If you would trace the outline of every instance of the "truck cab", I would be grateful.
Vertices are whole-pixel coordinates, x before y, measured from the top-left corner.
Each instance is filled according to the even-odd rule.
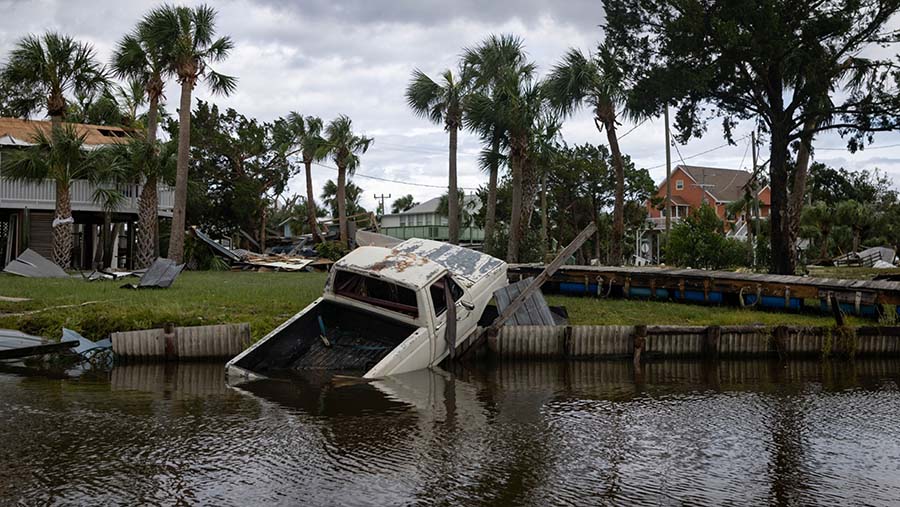
[[[506,263],[480,252],[440,242],[411,238],[391,248],[371,246],[358,248],[334,264],[321,297],[252,347],[228,363],[227,368],[231,375],[258,375],[281,369],[322,369],[349,373],[354,369],[365,378],[376,378],[423,369],[439,363],[460,343],[475,331],[478,321],[496,289],[506,286]]]

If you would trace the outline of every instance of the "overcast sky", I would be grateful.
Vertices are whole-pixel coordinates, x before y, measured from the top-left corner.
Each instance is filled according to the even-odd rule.
[[[476,44],[492,33],[515,33],[524,39],[527,51],[542,73],[547,72],[569,46],[590,50],[601,37],[602,9],[598,0],[539,1],[535,0],[457,0],[452,2],[417,0],[304,0],[212,1],[218,11],[217,30],[234,38],[236,48],[231,57],[215,70],[239,77],[237,92],[230,97],[212,97],[200,86],[194,95],[267,122],[292,111],[329,119],[344,113],[353,119],[356,131],[374,137],[375,141],[353,180],[365,190],[363,206],[374,209],[374,194],[391,194],[394,198],[411,192],[420,202],[443,193],[441,189],[368,179],[364,175],[438,187],[446,185],[447,137],[441,128],[413,115],[404,102],[404,89],[414,67],[433,75],[456,64],[462,48]],[[26,33],[56,30],[93,43],[102,60],[107,61],[117,40],[155,3],[134,1],[34,1],[1,1],[0,52],[4,61],[11,46]],[[822,136],[815,142],[817,161],[854,170],[880,168],[900,182],[900,145],[900,133],[878,135],[876,144],[861,153],[850,155],[837,135]],[[748,169],[750,160],[746,142],[691,157],[724,144],[720,127],[712,123],[706,136],[678,149],[689,164]],[[632,157],[638,167],[648,168],[657,182],[665,175],[662,119],[649,120],[621,140],[621,149]],[[459,185],[471,190],[487,182],[474,161],[480,148],[477,138],[465,133],[460,136]],[[606,142],[584,112],[566,122],[563,133],[568,144]],[[318,190],[336,172],[324,167],[314,167],[314,180]],[[165,89],[173,113],[179,93],[174,82]],[[292,180],[292,191],[303,192],[303,177]],[[748,135],[750,126],[739,129],[736,138]],[[626,123],[621,130],[622,135],[634,126]],[[673,165],[681,161],[673,149]]]

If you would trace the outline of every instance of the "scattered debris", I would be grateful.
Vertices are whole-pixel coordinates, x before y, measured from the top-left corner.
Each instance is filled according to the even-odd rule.
[[[213,239],[201,231],[196,227],[192,227],[191,230],[192,234],[199,240],[208,245],[216,254],[221,256],[232,262],[237,262],[241,260],[241,258],[237,253],[213,240]]]
[[[86,306],[101,303],[110,302],[106,300],[100,301],[88,301],[77,304],[62,305],[50,307],[34,310],[16,313],[6,313],[0,314],[0,317],[4,317],[23,316],[35,314],[40,313],[51,310]]]
[[[112,343],[110,338],[106,338],[95,342],[84,337],[75,331],[63,327],[61,341],[77,341],[78,345],[73,348],[72,352],[81,356],[82,361],[87,362],[92,368],[99,369],[107,369],[113,367],[114,357],[112,350]]]
[[[5,272],[25,277],[42,278],[69,278],[70,276],[61,267],[30,249],[27,249],[15,259],[8,264],[4,269]]]
[[[268,255],[250,254],[245,257],[239,262],[235,264],[234,269],[239,270],[249,270],[264,271],[268,270],[277,271],[298,271],[303,270],[313,263],[313,259],[299,258],[286,255]]]
[[[76,340],[65,340],[58,342],[50,342],[39,337],[23,333],[19,331],[0,329],[0,359],[15,359],[56,352],[74,347],[80,343]]]
[[[877,260],[872,266],[872,268],[879,269],[892,269],[896,267],[896,266],[890,263],[883,260]]]
[[[896,256],[896,252],[893,248],[885,247],[872,247],[856,253],[849,253],[838,257],[833,260],[834,266],[856,266],[875,267],[875,264],[881,261],[885,264],[890,264],[893,268],[893,263]]]
[[[0,296],[0,302],[13,302],[11,303],[26,302],[32,300],[29,298],[14,297]]]
[[[534,290],[524,303],[513,315],[506,325],[556,325],[556,320],[542,293]],[[533,282],[534,278],[529,277],[520,281],[499,289],[493,293],[498,310],[501,315],[516,297]]]
[[[116,271],[96,270],[87,275],[84,276],[86,280],[90,281],[105,280],[117,280],[133,276],[140,276],[146,272],[146,270],[130,271]]]
[[[122,286],[122,288],[138,289],[151,288],[169,288],[184,268],[184,264],[177,264],[171,260],[163,258],[157,258],[151,266],[146,271],[138,284],[127,284]]]

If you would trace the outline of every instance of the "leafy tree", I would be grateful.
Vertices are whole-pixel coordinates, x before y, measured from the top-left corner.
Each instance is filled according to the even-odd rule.
[[[509,145],[507,133],[503,124],[502,113],[507,91],[502,85],[510,76],[528,80],[532,78],[536,68],[534,63],[528,61],[522,39],[513,35],[504,34],[490,36],[478,45],[464,50],[462,61],[462,71],[464,79],[472,89],[479,92],[479,106],[477,121],[466,120],[466,126],[478,134],[485,146],[479,158],[480,167],[489,173],[486,202],[484,208],[485,251],[492,252],[497,251],[494,232],[497,214],[496,204],[498,200],[498,180],[500,167],[508,162],[505,152]],[[467,100],[464,106],[467,114],[471,106]]]
[[[215,38],[215,9],[205,5],[194,7],[164,5],[150,11],[141,22],[139,30],[141,38],[146,40],[148,48],[158,48],[160,61],[166,73],[176,76],[181,87],[177,168],[175,187],[175,198],[168,258],[182,263],[184,255],[184,239],[187,207],[188,177],[192,128],[190,124],[191,116],[192,92],[198,82],[203,79],[213,93],[228,95],[236,88],[236,78],[215,72],[209,64],[223,61],[235,46],[229,36]]]
[[[769,136],[769,174],[772,196],[771,271],[782,274],[794,274],[796,262],[793,244],[799,225],[800,207],[805,190],[808,155],[815,135],[828,129],[852,136],[848,146],[852,150],[870,138],[872,132],[896,128],[898,107],[894,63],[889,59],[868,59],[859,55],[875,42],[888,46],[898,42],[898,33],[885,25],[900,8],[896,0],[855,1],[740,0],[731,2],[705,2],[701,0],[650,0],[643,2],[604,1],[607,18],[606,43],[626,50],[628,64],[637,66],[638,80],[630,97],[635,108],[649,112],[658,111],[663,104],[677,102],[676,128],[681,141],[702,134],[711,116],[721,117],[726,138],[732,140],[732,130],[740,120],[757,120]],[[793,145],[797,151],[797,163],[791,163],[790,150]]]
[[[597,128],[601,133],[605,128],[612,157],[612,165],[615,171],[616,178],[610,263],[616,265],[622,262],[622,241],[624,237],[624,211],[625,199],[624,195],[625,177],[624,166],[616,132],[618,110],[622,110],[627,114],[634,117],[625,106],[627,96],[625,69],[620,56],[609,46],[601,45],[596,54],[586,55],[574,48],[568,51],[561,62],[554,67],[544,84],[544,90],[552,106],[562,114],[568,116],[574,114],[584,103],[590,108]]]
[[[199,100],[190,124],[192,129],[191,182],[195,191],[191,193],[188,209],[191,223],[201,224],[216,234],[233,234],[242,229],[253,236],[261,249],[265,249],[268,212],[276,196],[283,193],[290,179],[299,172],[299,168],[289,160],[297,141],[286,122],[262,123],[229,108],[222,113],[217,106]],[[167,127],[174,139],[179,135],[180,122],[169,121]]]
[[[830,205],[837,205],[840,201],[850,200],[882,206],[887,206],[899,200],[897,190],[893,188],[893,181],[887,174],[880,172],[877,168],[873,171],[864,170],[851,172],[843,168],[833,168],[820,163],[814,163],[810,168],[809,184],[807,190],[807,197],[811,202],[822,201]]]
[[[345,197],[345,213],[349,216],[361,214],[367,212],[360,204],[360,199],[364,190],[352,182],[348,182],[345,187],[344,193]],[[330,179],[326,181],[320,196],[325,206],[329,208],[333,217],[340,214],[340,207],[338,202],[339,188],[334,181]]]
[[[318,214],[315,202],[312,178],[312,164],[324,158],[326,154],[323,149],[326,142],[323,136],[324,123],[321,118],[314,116],[304,116],[292,111],[285,120],[285,127],[292,132],[297,144],[305,169],[305,175],[307,195],[303,208],[306,214],[308,226],[315,241],[321,241],[322,239],[319,234],[316,218]]]
[[[462,124],[462,103],[465,99],[467,91],[466,83],[453,75],[452,70],[447,70],[442,73],[439,82],[434,80],[419,69],[415,69],[406,91],[407,104],[418,116],[426,118],[435,124],[442,124],[449,135],[449,189],[448,235],[450,244],[459,244],[459,203],[457,183],[457,154],[458,132]]]
[[[349,235],[347,221],[348,212],[346,206],[351,200],[347,194],[348,184],[346,180],[348,173],[352,175],[360,163],[360,155],[366,152],[372,143],[373,139],[353,132],[351,119],[345,115],[341,115],[329,123],[325,130],[326,141],[323,147],[323,153],[329,154],[337,166],[338,170],[338,178],[335,195],[337,202],[337,213],[340,224],[340,240],[344,246],[349,246]]]
[[[394,200],[391,206],[391,211],[394,215],[410,209],[419,204],[410,193]]]
[[[63,268],[70,268],[73,247],[71,197],[71,182],[77,179],[84,179],[98,184],[102,183],[109,172],[103,169],[109,162],[102,149],[88,150],[85,145],[85,134],[77,131],[73,124],[53,125],[49,132],[42,129],[36,129],[31,140],[33,145],[4,154],[2,161],[2,170],[5,177],[15,181],[25,181],[38,182],[48,179],[53,181],[56,188],[55,217],[53,227],[53,238],[52,253],[53,261]]]
[[[76,41],[69,36],[48,32],[41,36],[29,35],[20,40],[11,52],[9,59],[2,72],[2,80],[9,86],[24,90],[10,98],[7,107],[18,116],[26,117],[44,107],[54,124],[62,122],[66,113],[70,94],[89,94],[103,89],[108,82],[104,69],[97,60],[93,47],[89,44]]]

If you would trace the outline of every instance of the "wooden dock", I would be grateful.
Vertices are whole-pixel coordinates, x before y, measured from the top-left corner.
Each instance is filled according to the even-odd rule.
[[[550,290],[565,293],[581,293],[586,295],[635,297],[710,304],[728,304],[797,310],[802,308],[805,300],[819,300],[825,309],[830,309],[831,296],[835,295],[843,311],[863,315],[876,312],[877,305],[900,305],[900,282],[838,279],[707,270],[651,267],[569,266],[561,266],[550,278],[546,287]],[[517,264],[508,266],[509,281],[517,281],[540,273],[544,266],[537,264]]]

